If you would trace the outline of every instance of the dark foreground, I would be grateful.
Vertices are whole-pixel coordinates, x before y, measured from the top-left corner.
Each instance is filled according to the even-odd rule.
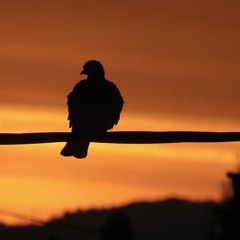
[[[135,203],[120,208],[100,210],[78,211],[74,213],[67,213],[60,219],[55,219],[40,226],[8,227],[4,225],[0,226],[0,238],[6,240],[58,240],[81,240],[105,240],[112,239],[116,240],[120,239],[131,240],[173,240],[177,239],[192,240],[201,240],[218,239],[214,237],[215,220],[219,217],[215,214],[218,204],[211,202],[200,203],[174,199],[169,200],[150,203]]]

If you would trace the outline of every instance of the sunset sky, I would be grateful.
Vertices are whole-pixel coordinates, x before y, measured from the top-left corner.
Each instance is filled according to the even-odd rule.
[[[94,59],[101,61],[105,68],[106,78],[112,81],[119,87],[126,103],[119,124],[114,130],[146,130],[156,131],[173,130],[220,131],[240,131],[240,69],[240,26],[239,1],[233,0],[136,0],[121,1],[103,0],[99,1],[65,0],[23,0],[1,1],[0,8],[0,85],[0,132],[16,132],[69,131],[67,117],[66,96],[76,83],[85,76],[78,75],[87,60]],[[236,170],[240,167],[240,143],[136,145],[91,144],[88,157],[84,160],[61,157],[60,152],[65,143],[7,146],[0,147],[0,221],[16,223],[18,219],[7,219],[1,210],[23,214],[44,220],[80,208],[119,206],[134,201],[149,200],[153,201],[170,197],[176,197],[194,200],[218,200],[222,198],[226,181],[226,172]]]

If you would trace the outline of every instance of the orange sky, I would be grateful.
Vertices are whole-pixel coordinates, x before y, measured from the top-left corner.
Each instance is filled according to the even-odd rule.
[[[1,87],[0,92],[0,132],[65,131],[69,131],[67,120],[66,95],[80,78],[79,73],[85,61],[92,59],[100,60],[104,64],[107,78],[115,82],[121,91],[126,103],[120,122],[115,130],[195,130],[218,131],[240,131],[239,91],[240,85],[239,56],[240,28],[239,3],[235,1],[208,0],[184,1],[173,0],[167,1],[106,1],[57,0],[45,1],[16,1],[1,2],[0,15],[0,70]],[[239,162],[239,143],[197,144],[136,145],[91,144],[88,158],[82,161],[71,158],[64,158],[59,153],[64,143],[19,146],[0,146],[0,188],[1,194],[0,209],[26,214],[43,219],[79,208],[85,208],[117,205],[137,200],[154,200],[174,196],[200,200],[221,199],[226,171],[237,169]],[[7,219],[0,214],[0,221]]]

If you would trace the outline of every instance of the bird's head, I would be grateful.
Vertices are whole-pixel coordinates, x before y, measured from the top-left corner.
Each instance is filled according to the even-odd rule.
[[[105,73],[104,69],[102,65],[99,61],[93,60],[89,60],[91,61],[86,62],[83,67],[83,71],[79,74],[84,74],[88,76],[88,78],[98,79],[101,78],[99,79],[104,79],[105,77]]]

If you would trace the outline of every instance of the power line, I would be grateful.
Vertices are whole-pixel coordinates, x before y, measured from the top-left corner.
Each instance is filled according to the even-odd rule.
[[[120,131],[116,132],[108,132],[91,137],[88,140],[92,142],[109,143],[132,144],[155,144],[168,143],[197,142],[235,142],[240,141],[240,132],[211,132],[189,131],[164,131],[160,132],[140,131]],[[80,136],[74,136],[70,133],[64,132],[37,132],[33,133],[0,133],[0,145],[28,144],[46,143],[61,142],[67,142],[70,138],[74,138],[77,140],[83,140],[84,138]]]
[[[32,217],[26,215],[13,212],[1,209],[0,210],[0,215],[3,215],[13,217],[19,219],[21,219],[25,221],[30,222],[37,225],[41,226],[45,224],[45,222]]]
[[[100,232],[97,230],[95,230],[91,228],[83,227],[77,224],[69,223],[64,221],[58,220],[60,221],[45,222],[41,220],[28,216],[27,215],[14,212],[6,210],[0,209],[0,215],[3,215],[16,218],[19,219],[32,223],[32,224],[44,227],[44,226],[51,227],[62,227],[66,228],[70,230],[74,230],[91,233],[92,234],[97,234]]]

